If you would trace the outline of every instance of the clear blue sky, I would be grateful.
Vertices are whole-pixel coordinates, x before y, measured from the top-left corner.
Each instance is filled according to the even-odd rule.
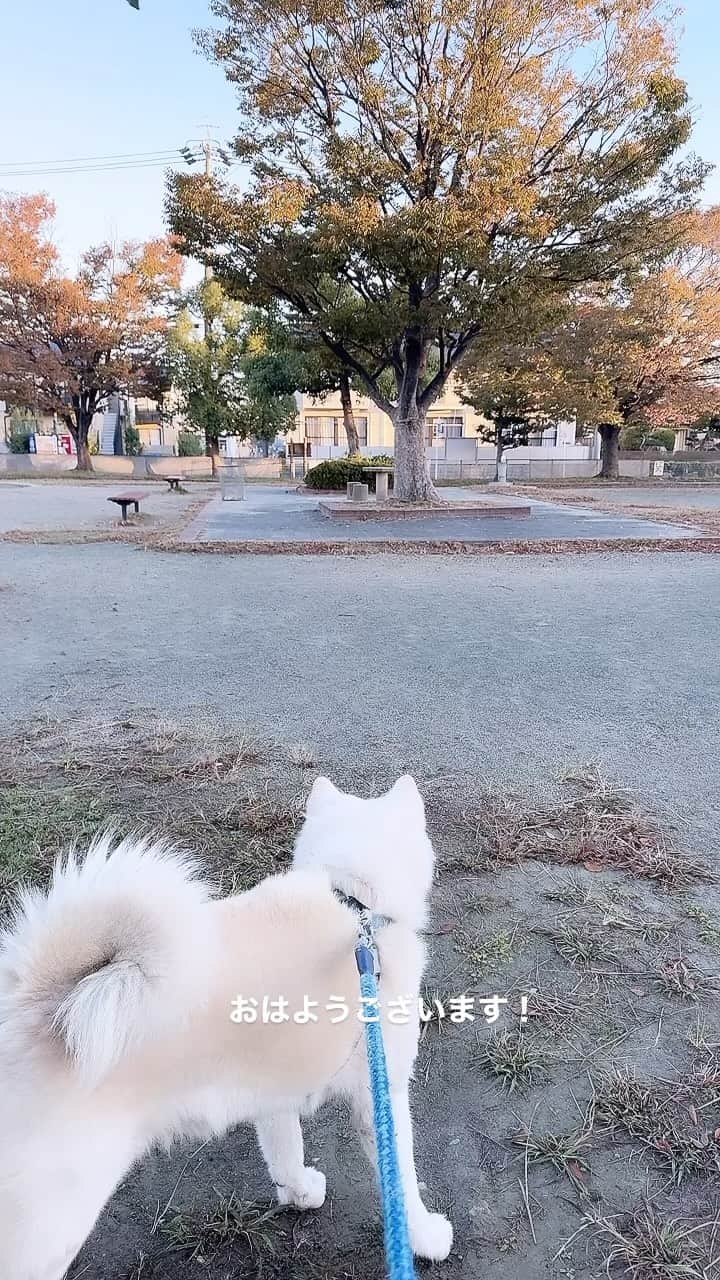
[[[1,0],[3,12],[0,18],[0,189],[31,192],[46,190],[56,203],[58,239],[68,265],[73,267],[82,248],[105,239],[140,239],[162,232],[163,167],[114,172],[16,177],[2,177],[3,166],[117,154],[172,150],[203,134],[206,124],[220,140],[235,134],[234,93],[220,71],[193,48],[191,29],[209,24],[207,0],[142,0],[139,13],[120,0]],[[679,70],[688,83],[697,119],[693,148],[719,167],[708,181],[706,200],[720,202],[720,6],[716,0],[685,0]]]

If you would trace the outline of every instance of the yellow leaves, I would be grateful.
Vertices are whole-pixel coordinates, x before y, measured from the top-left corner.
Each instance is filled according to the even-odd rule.
[[[307,198],[306,186],[298,180],[288,178],[265,182],[261,190],[258,203],[266,220],[271,223],[281,227],[289,227],[296,223],[305,209]]]
[[[246,341],[246,351],[249,356],[259,356],[267,354],[269,348],[267,335],[260,330],[254,330],[248,334]]]
[[[323,221],[329,241],[340,244],[358,237],[364,238],[376,231],[383,222],[382,210],[377,202],[368,197],[361,196],[344,204],[336,202],[329,203],[323,211]]]

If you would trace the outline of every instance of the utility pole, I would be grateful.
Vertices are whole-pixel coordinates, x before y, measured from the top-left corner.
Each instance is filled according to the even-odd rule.
[[[214,145],[209,135],[209,131],[202,143],[202,148],[204,155],[204,168],[205,176],[209,179],[213,177],[213,169]],[[203,306],[202,316],[203,336],[203,340],[206,341],[208,334],[208,324],[205,306]],[[212,269],[209,265],[205,264],[204,269],[204,282],[206,286],[212,278]]]

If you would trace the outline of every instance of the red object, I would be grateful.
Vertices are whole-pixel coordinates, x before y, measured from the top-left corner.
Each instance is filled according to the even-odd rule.
[[[72,455],[73,451],[73,444],[71,435],[68,433],[58,435],[58,442],[59,450],[67,455]]]

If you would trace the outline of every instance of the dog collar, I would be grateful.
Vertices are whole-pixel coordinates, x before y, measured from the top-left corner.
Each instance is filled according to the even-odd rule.
[[[376,913],[354,896],[346,894],[340,889],[333,887],[333,894],[342,904],[352,910],[358,921],[358,939],[355,949],[355,958],[359,973],[372,973],[376,977],[380,976],[379,956],[375,936],[375,930],[394,923],[389,917]]]

